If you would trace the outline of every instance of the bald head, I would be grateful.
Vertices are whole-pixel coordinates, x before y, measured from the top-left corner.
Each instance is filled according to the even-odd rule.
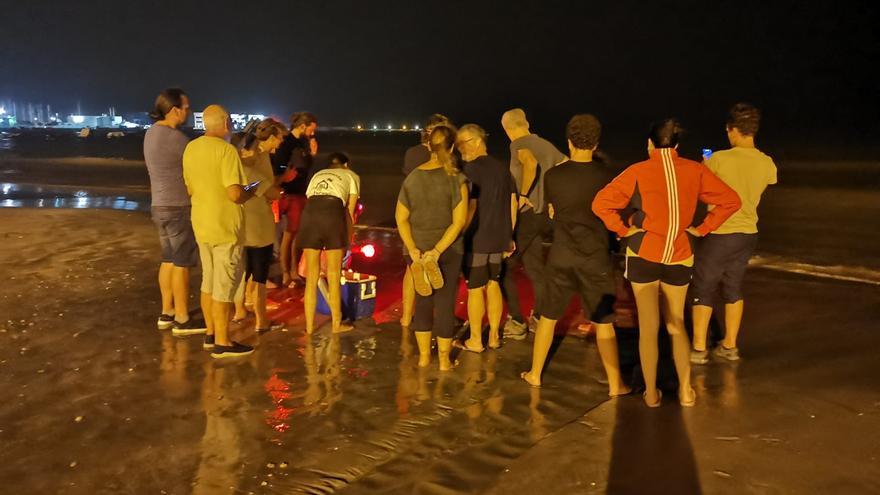
[[[528,130],[529,126],[525,112],[519,108],[515,108],[504,113],[501,120],[502,125],[506,130],[521,129]]]
[[[214,104],[206,107],[203,113],[203,121],[207,135],[224,136],[229,132],[229,114],[222,106]]]

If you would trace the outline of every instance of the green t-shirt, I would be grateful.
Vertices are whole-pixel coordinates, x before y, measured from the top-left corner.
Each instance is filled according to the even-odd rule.
[[[730,187],[736,191],[742,202],[741,208],[728,219],[713,234],[747,233],[752,234],[757,232],[758,215],[757,210],[762,194],[768,185],[777,184],[777,169],[771,158],[755,148],[748,148],[736,147],[731,149],[715,152],[706,163],[709,169]]]
[[[442,168],[428,170],[416,169],[405,178],[397,200],[410,211],[409,221],[414,242],[419,250],[426,251],[432,249],[443,236],[446,230],[452,223],[454,209],[462,200],[460,188],[467,181],[463,174],[450,175]],[[464,246],[460,236],[451,246],[461,252]]]
[[[232,185],[247,185],[245,175],[238,152],[232,145],[217,137],[203,136],[190,142],[185,149],[183,157],[183,171],[184,179],[191,196],[192,209],[191,214],[193,230],[198,242],[215,245],[224,244],[243,244],[243,207],[230,200],[227,193],[227,188]]]

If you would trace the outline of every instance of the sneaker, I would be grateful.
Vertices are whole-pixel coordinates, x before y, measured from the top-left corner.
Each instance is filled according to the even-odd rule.
[[[202,334],[206,333],[207,329],[205,322],[202,320],[197,320],[193,318],[189,318],[185,323],[173,322],[172,334],[176,336],[181,336],[198,334]]]
[[[722,345],[718,345],[712,352],[713,356],[720,359],[724,359],[730,361],[737,361],[740,359],[738,351],[738,348],[735,347],[730,349],[726,348]]]
[[[254,352],[254,348],[253,347],[235,342],[231,342],[230,346],[215,345],[211,355],[212,358],[219,359],[231,358],[248,355]]]
[[[709,363],[709,352],[706,350],[702,351],[692,350],[690,356],[690,362],[693,364],[699,364],[701,365]]]
[[[431,295],[433,291],[430,283],[426,274],[425,264],[421,261],[414,261],[410,266],[411,273],[413,278],[413,282],[416,293],[424,297],[427,297]]]
[[[214,335],[207,335],[206,333],[203,344],[203,349],[206,350],[213,350],[215,347],[215,339]]]
[[[503,336],[505,339],[524,340],[528,334],[526,323],[517,321],[508,315],[508,319],[503,328]]]
[[[161,330],[165,330],[172,327],[174,323],[174,315],[161,314],[157,320],[157,327]]]

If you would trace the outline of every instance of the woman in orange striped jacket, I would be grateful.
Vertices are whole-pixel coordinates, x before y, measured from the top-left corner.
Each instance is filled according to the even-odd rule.
[[[636,299],[640,331],[639,344],[640,359],[646,386],[644,400],[649,407],[659,407],[662,395],[656,386],[656,371],[658,358],[659,304],[661,291],[665,302],[663,314],[673,347],[673,356],[679,380],[679,400],[682,406],[694,406],[696,396],[690,382],[689,341],[684,324],[684,306],[693,266],[693,254],[689,235],[701,237],[716,229],[742,205],[737,193],[701,164],[678,156],[677,149],[681,129],[676,119],[667,119],[652,125],[648,141],[649,159],[630,166],[596,195],[591,208],[611,231],[626,239],[626,278],[631,282]],[[701,225],[691,226],[698,200],[713,207]],[[633,206],[636,212],[627,218],[621,218],[621,210]]]

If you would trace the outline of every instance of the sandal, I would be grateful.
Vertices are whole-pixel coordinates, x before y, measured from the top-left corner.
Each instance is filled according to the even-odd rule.
[[[433,259],[430,259],[424,262],[424,266],[425,274],[430,285],[435,290],[440,290],[444,285],[444,281],[442,273],[437,260]]]
[[[432,293],[432,288],[427,278],[425,266],[424,262],[420,261],[414,261],[410,267],[412,275],[414,288],[417,294],[424,297],[429,297]]]
[[[643,393],[643,399],[648,408],[657,408],[661,406],[662,400],[662,391],[658,389],[657,392],[658,398],[656,402],[657,403],[652,404],[647,402],[647,391]]]

